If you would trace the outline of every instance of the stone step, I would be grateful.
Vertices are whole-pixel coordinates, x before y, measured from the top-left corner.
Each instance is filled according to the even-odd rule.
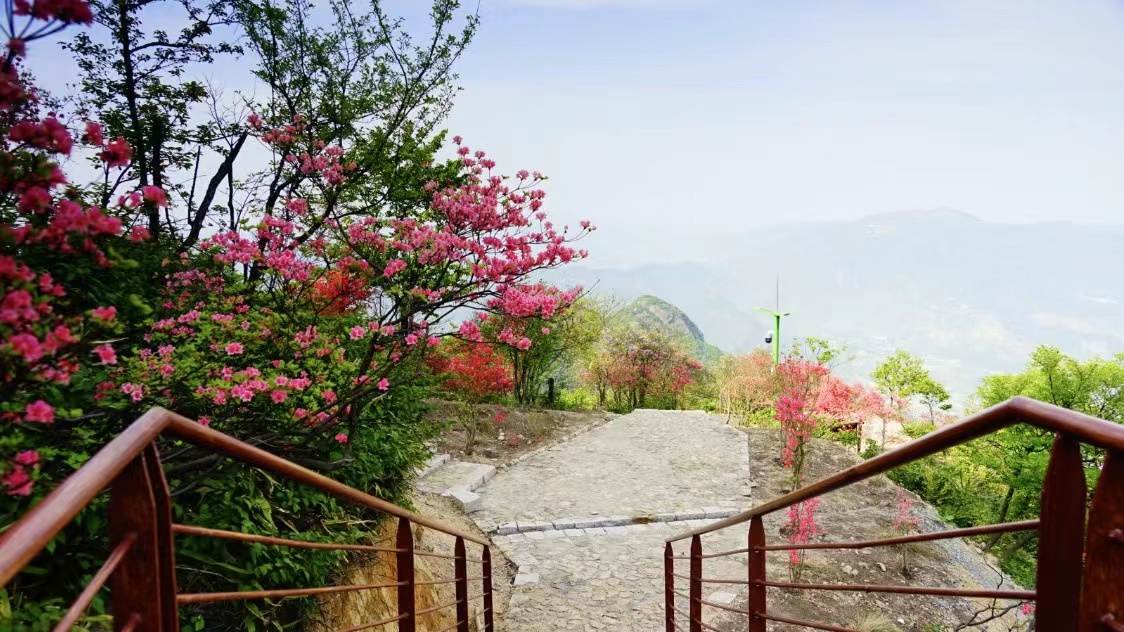
[[[496,469],[493,465],[450,460],[446,458],[419,478],[415,487],[420,491],[445,496],[454,500],[466,514],[480,509],[480,496],[473,491],[482,486],[495,475]]]
[[[637,516],[618,515],[612,516],[591,516],[580,518],[563,518],[546,521],[519,521],[502,524],[485,531],[499,535],[505,535],[553,530],[557,531],[579,529],[590,529],[659,523],[669,523],[690,521],[722,519],[737,515],[741,510],[735,507],[710,507],[706,508],[663,513],[653,515]]]

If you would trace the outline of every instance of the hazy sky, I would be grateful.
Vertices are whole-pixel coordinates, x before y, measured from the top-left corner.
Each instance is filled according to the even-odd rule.
[[[788,220],[852,218],[875,212],[951,206],[993,221],[1067,220],[1118,223],[1124,221],[1124,8],[1122,1],[949,0],[755,2],[730,0],[482,0],[482,31],[459,68],[463,86],[449,128],[491,152],[502,166],[538,168],[551,176],[549,206],[567,220],[588,215],[601,227],[593,252],[604,264],[658,258],[706,257],[706,233]]]
[[[481,0],[481,32],[458,66],[462,86],[448,128],[493,156],[505,170],[538,169],[551,177],[547,210],[567,224],[588,217],[602,228],[589,245],[596,263],[616,264],[658,259],[712,258],[717,237],[732,238],[738,229],[785,221],[853,218],[872,213],[949,206],[998,222],[1061,220],[1124,223],[1124,3],[1119,0],[796,0]],[[429,0],[387,0],[390,10],[416,24],[423,19]],[[69,55],[52,50],[43,60],[53,68],[40,76],[49,87],[66,75]],[[239,83],[236,64],[209,67],[219,83]]]

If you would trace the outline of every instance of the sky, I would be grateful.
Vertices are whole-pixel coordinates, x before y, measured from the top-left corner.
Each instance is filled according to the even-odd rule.
[[[462,88],[447,127],[474,148],[486,150],[509,174],[523,167],[549,175],[547,209],[562,224],[589,218],[600,228],[587,244],[598,265],[628,265],[654,261],[709,260],[757,226],[793,221],[847,220],[871,214],[914,209],[953,208],[996,222],[1069,221],[1124,224],[1124,3],[1119,0],[802,0],[795,2],[744,0],[480,0],[481,29],[457,67]],[[428,0],[385,0],[390,10],[415,25],[424,23]],[[211,69],[228,89],[245,88],[234,64]],[[44,83],[61,83],[68,55],[55,51]]]
[[[851,219],[874,213],[948,207],[996,222],[1070,221],[1124,223],[1124,2],[1090,0],[957,0],[769,2],[722,0],[482,0],[481,31],[458,68],[462,87],[448,127],[507,167],[538,169],[549,175],[550,212],[570,222],[586,216],[601,228],[590,245],[596,260],[607,265],[711,257],[715,236],[729,237],[761,225],[790,221]]]

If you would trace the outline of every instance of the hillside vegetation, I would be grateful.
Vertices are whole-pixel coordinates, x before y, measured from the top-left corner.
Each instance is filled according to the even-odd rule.
[[[621,318],[634,323],[643,329],[661,331],[676,339],[684,342],[688,347],[692,357],[705,365],[712,365],[725,354],[717,347],[707,342],[702,331],[696,324],[682,309],[656,296],[646,295],[639,297],[625,307]]]

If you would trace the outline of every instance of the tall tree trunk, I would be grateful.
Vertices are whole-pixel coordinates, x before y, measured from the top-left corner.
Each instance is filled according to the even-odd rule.
[[[1005,522],[1010,508],[1011,502],[1015,494],[1015,490],[1014,486],[1008,486],[1007,492],[1004,499],[997,519],[995,522],[997,524]],[[989,553],[1002,537],[1003,533],[996,533],[990,537],[983,549],[985,553]]]
[[[1011,543],[1003,552],[998,561],[998,565],[1001,567],[1015,555],[1019,551],[1030,542],[1033,538],[1037,536],[1037,531],[1029,531],[1022,534]]]
[[[118,16],[116,32],[122,64],[125,86],[125,95],[129,116],[129,121],[132,132],[133,159],[142,187],[150,184],[147,156],[147,149],[144,144],[145,132],[137,97],[137,83],[135,72],[131,37],[132,9],[129,0],[117,0],[116,4]],[[160,226],[159,208],[154,205],[147,205],[150,235],[154,238],[158,237]]]

